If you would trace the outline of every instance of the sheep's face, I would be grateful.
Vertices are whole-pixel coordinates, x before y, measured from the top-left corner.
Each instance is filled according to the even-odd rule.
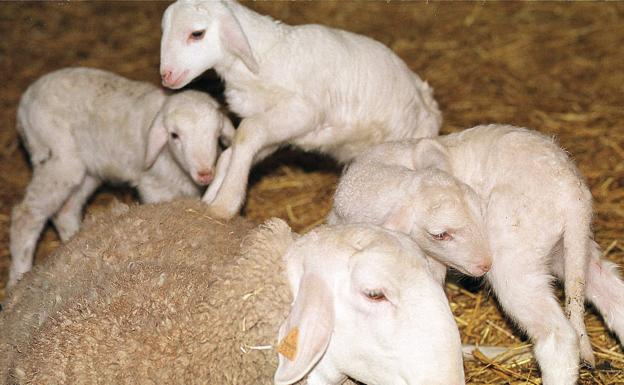
[[[279,364],[275,378],[276,384],[290,384],[308,374],[308,383],[327,383],[338,384],[347,376],[368,384],[410,384],[433,383],[456,384],[463,383],[463,373],[459,335],[446,298],[440,284],[433,279],[423,253],[407,236],[370,225],[326,226],[302,237],[292,245],[286,255],[288,275],[295,301],[287,320],[282,324],[279,334]]]
[[[200,185],[209,185],[214,176],[214,169],[218,148],[218,138],[226,118],[218,111],[216,103],[198,91],[187,91],[170,97],[165,107],[164,121],[169,149],[180,166],[188,172],[196,183]]]
[[[212,2],[178,1],[167,8],[163,16],[162,23],[163,33],[161,43],[161,73],[163,85],[169,88],[178,89],[183,87],[205,71],[213,67],[223,56],[221,42],[219,36],[219,27],[216,16],[217,8],[221,6],[219,2]]]
[[[384,227],[407,233],[431,256],[451,267],[471,276],[482,276],[491,269],[492,259],[482,209],[482,202],[478,195],[468,186],[460,182],[445,172],[429,168],[416,177],[408,198],[398,206],[385,222]]]

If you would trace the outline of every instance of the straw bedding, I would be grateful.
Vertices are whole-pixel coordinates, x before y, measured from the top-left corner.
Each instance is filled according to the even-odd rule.
[[[424,79],[432,85],[444,116],[444,134],[482,123],[497,122],[527,126],[555,136],[576,161],[592,189],[595,200],[594,230],[606,257],[624,266],[624,77],[624,3],[456,3],[318,2],[314,3],[270,2],[248,4],[253,8],[292,24],[320,23],[365,34],[390,46]],[[3,91],[0,98],[0,299],[3,295],[10,261],[8,249],[8,227],[11,207],[20,200],[31,175],[27,160],[14,131],[15,111],[21,94],[37,77],[60,67],[79,65],[106,69],[137,80],[158,82],[160,18],[167,3],[96,2],[90,3],[2,3],[0,10],[0,70]],[[341,168],[327,158],[285,149],[254,169],[244,216],[258,221],[275,215],[284,218],[296,229],[303,232],[325,219]],[[446,287],[464,340],[469,343],[519,345],[526,342],[501,315],[489,291],[475,281],[460,279]],[[593,312],[588,311],[587,324],[598,359],[597,369],[581,371],[581,384],[624,384],[624,353]],[[538,369],[530,358],[517,364],[483,361],[467,364],[467,382],[474,384],[499,383],[540,383]],[[87,209],[91,212],[105,209],[114,198],[128,203],[136,199],[131,190],[104,188],[94,198]],[[48,227],[36,252],[39,262],[60,244],[54,232]],[[218,94],[222,87],[210,73],[193,86]]]

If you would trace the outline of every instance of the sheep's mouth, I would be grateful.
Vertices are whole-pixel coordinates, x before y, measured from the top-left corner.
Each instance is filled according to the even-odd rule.
[[[206,186],[210,184],[214,178],[214,173],[210,171],[211,172],[200,172],[196,174],[195,175],[195,179],[194,177],[196,183],[203,186]]]
[[[491,265],[472,265],[469,267],[462,266],[455,264],[451,264],[451,268],[452,267],[464,274],[474,277],[481,277],[487,274],[487,272],[491,269]]]

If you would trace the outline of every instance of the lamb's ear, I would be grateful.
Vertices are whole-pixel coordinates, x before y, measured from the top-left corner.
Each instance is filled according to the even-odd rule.
[[[149,130],[147,142],[146,153],[144,163],[144,169],[149,169],[153,164],[167,142],[168,134],[164,124],[164,114],[161,110],[155,117]]]
[[[450,173],[451,169],[447,149],[436,140],[434,139],[426,138],[418,141],[414,149],[412,156],[415,168],[427,168],[432,167]]]
[[[329,288],[315,273],[305,273],[301,279],[296,298],[287,319],[280,327],[278,338],[278,353],[279,363],[274,378],[274,384],[279,385],[288,385],[300,380],[312,369],[324,354],[329,344],[331,335],[333,330],[334,320],[333,299]]]
[[[405,202],[397,205],[384,220],[382,227],[390,230],[399,232],[407,234],[411,233],[413,225],[413,219],[410,214],[411,210],[410,211],[409,203]]]
[[[245,65],[252,73],[257,74],[259,70],[258,64],[253,55],[253,53],[248,40],[240,24],[226,2],[223,2],[224,8],[219,17],[219,31],[221,43],[228,51],[242,60]]]

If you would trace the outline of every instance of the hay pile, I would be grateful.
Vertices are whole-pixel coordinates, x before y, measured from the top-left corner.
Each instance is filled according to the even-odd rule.
[[[624,3],[363,3],[349,2],[287,3],[250,3],[253,8],[290,23],[321,23],[369,35],[390,46],[423,78],[433,86],[445,120],[443,132],[452,132],[481,123],[500,122],[532,127],[555,136],[574,157],[592,189],[595,200],[594,232],[607,257],[624,266],[624,61]],[[11,206],[20,200],[31,174],[14,129],[15,111],[21,93],[36,77],[63,66],[82,65],[107,69],[138,80],[158,82],[160,18],[167,3],[4,3],[0,8],[0,68],[3,90],[0,96],[0,254],[0,298],[9,268],[8,225]],[[328,211],[340,168],[324,158],[284,150],[255,169],[244,215],[258,221],[275,215],[284,218],[297,230],[304,231],[322,220]],[[447,286],[464,342],[487,344],[523,344],[522,339],[501,316],[488,290],[468,281]],[[598,357],[598,369],[581,373],[581,384],[624,384],[624,354],[611,335],[606,333],[600,320],[590,312],[587,317],[588,329]],[[467,383],[540,383],[539,374],[533,361],[526,361],[515,366],[486,362],[467,364]],[[135,197],[127,190],[104,190],[95,197],[88,210],[102,210],[114,197],[130,203]],[[48,228],[37,252],[39,260],[59,245],[55,233]],[[210,75],[196,86],[218,92],[221,88]]]

